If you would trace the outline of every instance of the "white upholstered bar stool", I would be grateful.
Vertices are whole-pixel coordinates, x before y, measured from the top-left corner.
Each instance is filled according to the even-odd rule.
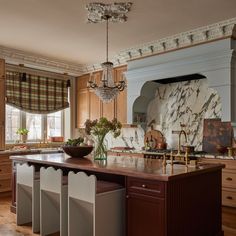
[[[16,214],[16,219],[17,225],[21,225],[32,222],[32,228],[33,232],[39,232],[40,228],[40,205],[39,184],[40,186],[39,172],[35,172],[34,166],[30,166],[26,163],[24,164],[17,164],[16,169],[16,203],[17,207]]]
[[[98,181],[94,175],[87,176],[87,174],[83,172],[79,172],[76,174],[73,172],[69,172],[68,179],[68,236],[121,236],[125,235],[124,230],[125,218],[124,214],[125,210],[124,201],[125,203],[125,190],[121,185],[114,183],[102,181]]]
[[[61,236],[67,236],[68,234],[67,222],[68,208],[67,209],[68,203],[67,199],[68,195],[67,179],[63,177],[63,173],[61,169],[56,170],[52,167],[45,168],[41,166],[40,173],[40,233],[42,236],[58,232],[59,230]]]

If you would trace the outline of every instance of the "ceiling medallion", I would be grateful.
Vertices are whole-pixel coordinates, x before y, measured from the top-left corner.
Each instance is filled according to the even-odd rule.
[[[97,85],[91,73],[90,79],[88,82],[87,87],[93,89],[95,94],[104,102],[106,103],[110,102],[116,98],[119,93],[125,89],[126,85],[125,80],[124,82],[123,78],[117,83],[114,82],[113,75],[113,63],[108,60],[109,59],[108,54],[108,23],[112,21],[113,22],[121,22],[121,21],[117,19],[121,19],[121,14],[118,14],[117,9],[116,7],[114,12],[113,10],[114,8],[113,6],[119,5],[116,3],[108,5],[107,5],[99,3],[91,3],[88,5],[93,6],[107,6],[104,8],[98,8],[97,11],[101,14],[100,17],[100,21],[89,21],[92,23],[96,23],[106,21],[106,62],[105,62],[101,64],[103,71],[101,81]],[[122,4],[123,8],[119,7],[125,10],[122,12],[129,11],[131,4],[131,3],[120,3],[118,4]],[[127,18],[123,12],[122,18],[123,16],[123,18],[125,22]],[[125,8],[126,5],[129,5],[129,9]]]
[[[90,23],[98,23],[103,22],[107,19],[104,19],[104,15],[108,15],[110,16],[109,21],[112,22],[125,22],[127,19],[126,13],[128,13],[129,12],[132,5],[132,3],[130,2],[123,2],[108,4],[100,3],[94,2],[96,3],[90,3],[86,5],[86,9],[88,10],[88,17],[87,21]]]

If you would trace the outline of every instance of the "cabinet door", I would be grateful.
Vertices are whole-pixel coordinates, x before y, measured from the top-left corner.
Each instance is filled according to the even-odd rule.
[[[77,91],[77,128],[81,128],[84,127],[84,122],[85,124],[86,119],[89,119],[89,93],[88,89],[81,89]]]
[[[142,236],[146,235],[151,236],[165,236],[165,223],[164,204],[164,200],[152,197],[139,194],[129,193],[127,200],[127,236]]]
[[[1,150],[5,148],[5,61],[1,59],[0,60],[0,112],[1,110],[0,115],[0,150]]]
[[[90,91],[89,94],[89,101],[90,107],[89,118],[92,120],[99,119],[101,115],[101,102],[97,95],[93,92],[95,91]]]
[[[112,101],[108,103],[102,103],[102,117],[105,117],[109,120],[113,120],[111,119],[115,118],[115,101]]]
[[[126,124],[127,122],[127,89],[125,88],[123,92],[122,90],[119,94],[116,99],[115,116],[122,124]],[[123,74],[127,69],[127,68],[125,65],[124,67],[120,67],[116,68],[114,72],[115,74],[115,81],[118,82],[124,79],[126,83],[128,83],[127,82]]]

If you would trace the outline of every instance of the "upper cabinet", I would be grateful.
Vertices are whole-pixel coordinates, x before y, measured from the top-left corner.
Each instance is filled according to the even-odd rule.
[[[117,118],[122,124],[126,123],[127,119],[127,94],[126,89],[119,94],[115,100],[109,103],[103,103],[94,92],[94,89],[87,89],[87,83],[90,77],[89,74],[81,76],[77,78],[77,85],[76,83],[77,91],[77,99],[76,97],[77,105],[77,112],[76,110],[77,118],[77,128],[81,128],[84,127],[84,123],[88,118],[92,120],[97,119],[101,117],[105,117],[110,120]],[[117,82],[123,79],[123,74],[127,69],[127,66],[118,67],[113,70],[114,75],[114,79],[116,83]],[[93,73],[93,78],[98,85],[102,76],[102,72],[101,71]]]
[[[0,115],[0,150],[4,149],[5,147],[5,61],[2,59],[0,59],[0,112],[1,110]]]

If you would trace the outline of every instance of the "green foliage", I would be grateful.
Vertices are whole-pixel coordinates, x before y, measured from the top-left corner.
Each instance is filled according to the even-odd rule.
[[[29,130],[25,128],[19,128],[16,133],[22,135],[27,135],[29,132]]]
[[[68,139],[65,145],[68,146],[80,146],[80,143],[81,145],[84,141],[84,138],[83,137],[79,137],[76,139]]]
[[[113,135],[115,138],[119,136],[122,126],[120,122],[115,118],[111,121],[104,117],[102,117],[98,120],[94,120],[92,121],[88,119],[87,119],[85,123],[85,132],[90,135],[91,134],[97,136],[103,136],[107,134],[107,133],[111,131],[113,134]]]

